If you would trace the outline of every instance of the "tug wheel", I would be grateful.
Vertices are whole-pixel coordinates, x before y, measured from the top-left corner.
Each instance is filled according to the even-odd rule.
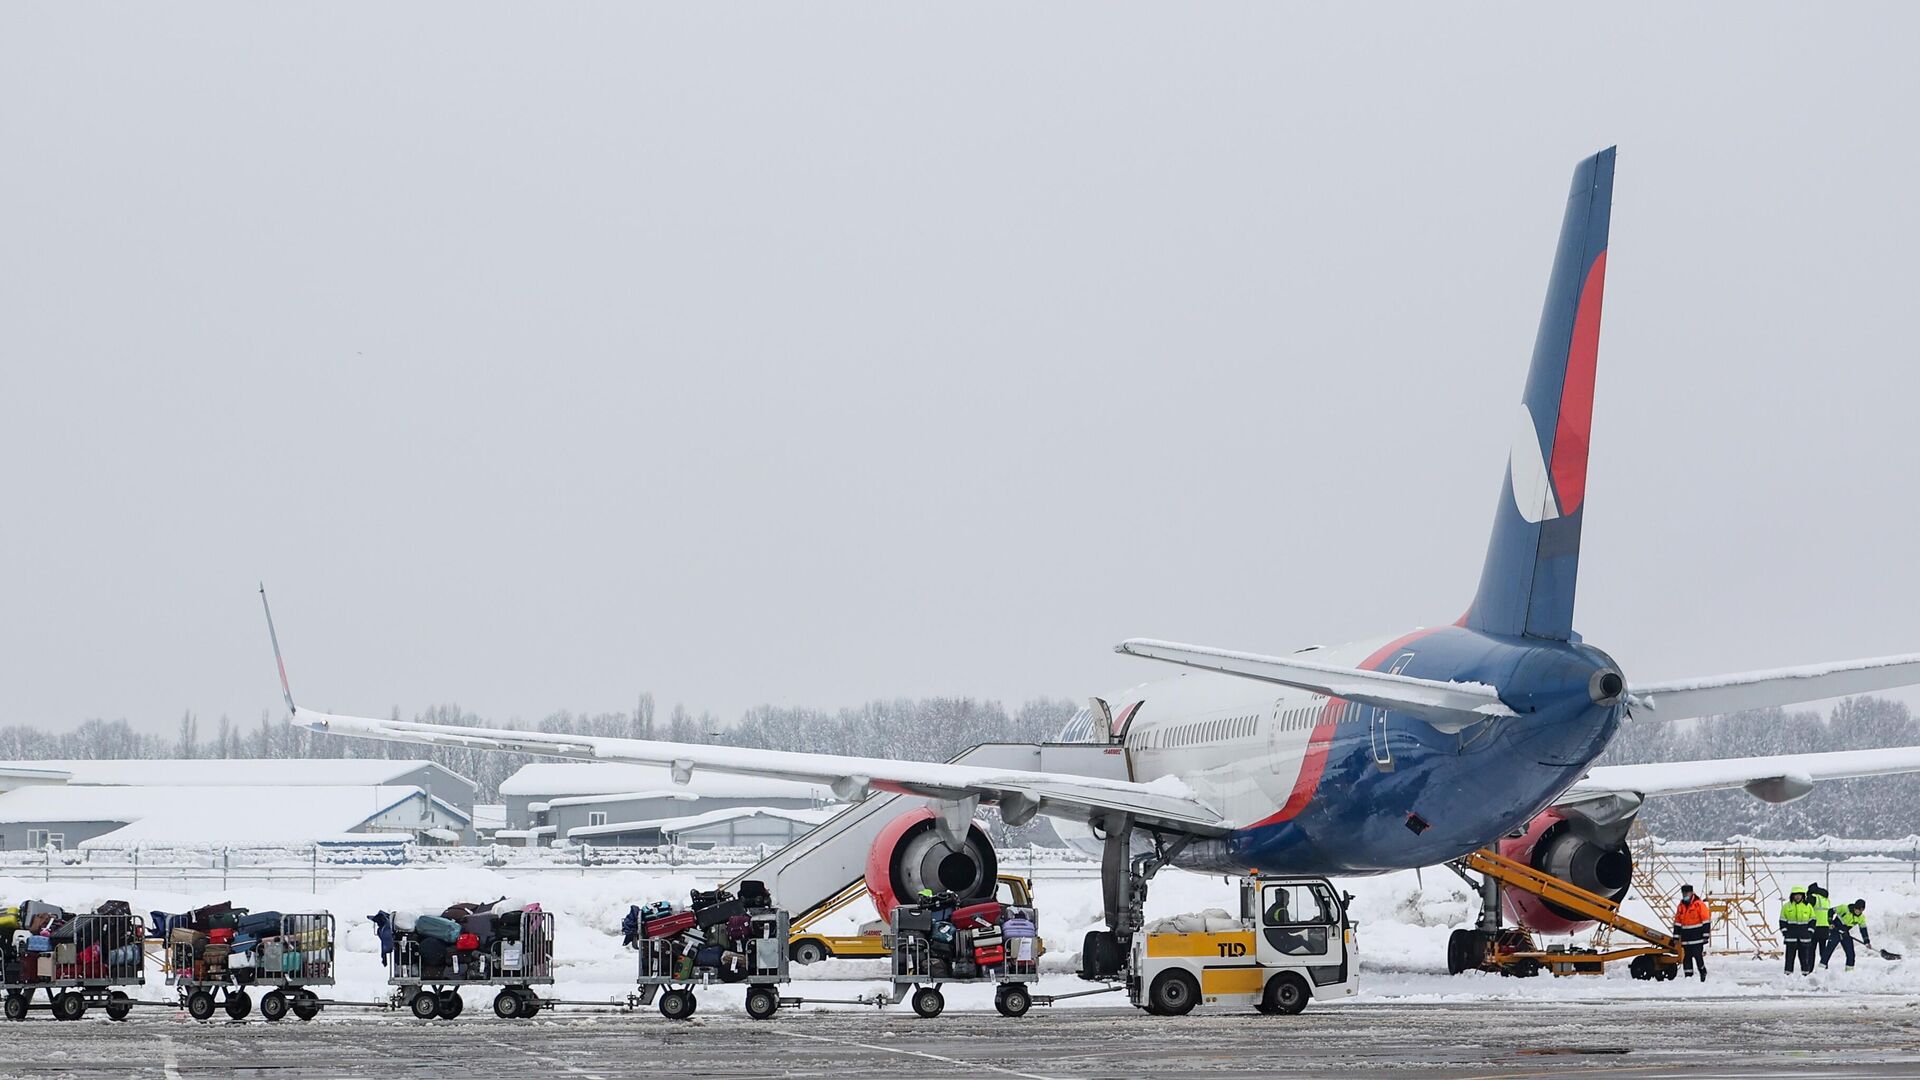
[[[1170,970],[1163,973],[1154,980],[1149,989],[1149,999],[1154,1011],[1159,1015],[1178,1016],[1187,1014],[1197,1005],[1200,994],[1198,985],[1193,976],[1184,971]]]
[[[1263,1011],[1281,1015],[1296,1015],[1306,1008],[1311,995],[1303,979],[1296,973],[1282,972],[1269,981],[1266,990]]]

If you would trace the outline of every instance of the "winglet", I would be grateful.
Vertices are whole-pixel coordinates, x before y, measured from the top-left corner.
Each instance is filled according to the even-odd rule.
[[[282,656],[263,583],[261,583],[259,589],[277,667],[285,701],[291,716],[298,711],[291,693],[290,686]]]

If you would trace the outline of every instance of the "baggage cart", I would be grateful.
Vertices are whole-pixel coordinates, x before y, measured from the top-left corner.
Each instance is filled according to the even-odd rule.
[[[32,1010],[44,1009],[63,1021],[80,1020],[90,1008],[102,1008],[112,1021],[126,1020],[134,1001],[121,987],[144,985],[144,920],[131,914],[80,914],[63,924],[50,935],[50,952],[18,952],[0,980],[5,996],[5,1016],[10,1020],[24,1020]],[[34,999],[44,993],[44,1002]]]
[[[964,931],[957,931],[952,949],[939,948],[928,930],[918,925],[902,925],[923,916],[904,905],[894,908],[889,917],[893,940],[891,1003],[897,1004],[911,995],[911,1006],[917,1015],[931,1020],[944,1010],[943,984],[997,984],[995,1007],[1003,1016],[1016,1017],[1024,1015],[1035,1001],[1030,986],[1038,979],[1038,937],[1004,940],[999,946],[999,958],[991,962],[978,962],[970,955],[959,955],[968,948]]]
[[[496,1016],[505,1019],[529,1019],[555,1002],[540,997],[533,988],[553,984],[552,946],[554,915],[547,912],[525,912],[517,939],[497,938],[477,951],[449,951],[445,963],[436,967],[423,961],[418,935],[397,936],[389,961],[389,985],[395,988],[389,1006],[407,1009],[420,1019],[455,1019],[465,1007],[459,989],[469,986],[500,987],[492,1003]]]
[[[254,967],[256,985],[267,987],[259,1003],[262,1016],[270,1022],[278,1022],[291,1012],[302,1021],[314,1020],[325,1004],[313,988],[334,986],[337,939],[334,916],[326,913],[283,914],[278,935],[260,940]]]
[[[699,964],[699,949],[718,947],[702,936],[640,937],[636,943],[638,953],[637,992],[631,999],[636,1007],[654,1003],[657,997],[659,1011],[671,1020],[691,1017],[697,1006],[696,989],[721,985],[745,985],[745,1008],[750,1017],[760,1021],[773,1017],[781,1007],[799,1005],[798,999],[782,999],[776,987],[789,981],[789,915],[778,909],[751,909],[746,912],[750,928],[740,950],[723,949],[721,963]],[[724,958],[729,954],[742,958],[730,969]]]

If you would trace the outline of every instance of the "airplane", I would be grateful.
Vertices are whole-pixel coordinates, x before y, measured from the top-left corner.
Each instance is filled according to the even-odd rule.
[[[683,783],[696,769],[820,783],[850,803],[879,790],[929,798],[938,852],[977,854],[976,806],[992,803],[1009,826],[1046,814],[1101,854],[1109,956],[1122,955],[1139,923],[1148,881],[1162,865],[1218,874],[1363,875],[1446,864],[1486,846],[1614,900],[1626,894],[1633,864],[1624,838],[1645,798],[1735,787],[1776,804],[1804,796],[1819,781],[1920,771],[1920,747],[1622,766],[1594,766],[1625,720],[1666,722],[1920,684],[1920,653],[1699,678],[1638,682],[1573,628],[1616,151],[1609,147],[1576,166],[1480,580],[1465,614],[1453,623],[1276,656],[1148,639],[1123,640],[1116,651],[1189,669],[1108,698],[1093,698],[1064,737],[1110,743],[1125,754],[1126,778],[914,761],[424,724],[324,714],[295,706],[273,634],[285,701],[297,725],[339,735],[666,766]],[[1549,934],[1578,928],[1579,919],[1531,896],[1509,895],[1506,909],[1526,926]],[[899,847],[875,852],[870,865],[901,872]],[[912,858],[944,874],[922,842]],[[1489,947],[1459,935],[1449,949]],[[899,846],[904,830],[891,828],[881,843]]]

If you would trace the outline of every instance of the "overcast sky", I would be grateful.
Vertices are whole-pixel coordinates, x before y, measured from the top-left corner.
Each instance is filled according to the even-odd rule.
[[[1350,6],[460,5],[7,6],[0,10],[1,720],[65,726],[98,716],[169,728],[186,708],[252,723],[279,698],[254,587],[266,580],[303,704],[379,714],[449,701],[494,718],[627,709],[640,690],[730,717],[756,702],[836,706],[894,694],[1088,695],[1158,673],[1109,649],[1135,634],[1270,651],[1453,620],[1474,591],[1572,165],[1599,147],[1620,146],[1577,625],[1641,679],[1920,650],[1914,522],[1916,144],[1920,12],[1896,6]]]

